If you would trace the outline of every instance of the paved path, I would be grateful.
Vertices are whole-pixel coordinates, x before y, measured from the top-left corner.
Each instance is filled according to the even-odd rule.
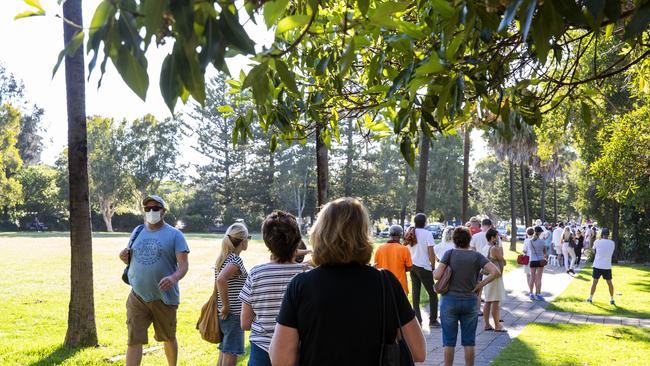
[[[640,326],[650,328],[650,319],[636,319],[617,317],[608,317],[592,315],[549,311],[545,310],[546,306],[566,288],[573,278],[564,272],[564,267],[548,266],[543,276],[542,293],[546,301],[531,301],[528,297],[528,290],[524,268],[520,266],[504,275],[507,298],[501,307],[501,316],[504,321],[503,326],[508,330],[507,334],[490,331],[484,331],[483,317],[479,317],[476,341],[476,366],[486,366],[516,337],[520,334],[524,327],[531,322],[546,323],[585,323]],[[443,365],[442,338],[440,328],[424,328],[427,345],[427,358],[425,362],[417,365]],[[453,365],[464,365],[463,349],[460,345],[460,331]],[[427,311],[422,308],[423,324],[428,324]]]

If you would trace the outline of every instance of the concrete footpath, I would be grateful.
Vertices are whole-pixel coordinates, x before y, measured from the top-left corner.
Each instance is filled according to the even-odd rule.
[[[601,324],[620,324],[627,325],[621,317],[618,321],[610,320],[606,321],[603,316],[588,316],[584,314],[577,314],[545,311],[546,306],[567,287],[573,278],[564,271],[564,267],[547,266],[542,281],[542,291],[545,301],[531,301],[528,297],[528,288],[523,267],[519,266],[504,275],[504,282],[507,294],[507,298],[501,307],[501,316],[504,321],[502,326],[508,331],[503,333],[491,331],[484,331],[483,317],[479,317],[476,340],[476,350],[475,366],[487,366],[514,338],[518,336],[526,325],[532,322],[561,322],[566,323],[577,322],[585,315],[585,322],[591,322]],[[425,326],[423,330],[425,334],[427,345],[427,356],[426,361],[417,365],[443,365],[443,356],[441,328],[429,328]],[[455,356],[454,365],[464,365],[464,359],[463,348],[460,344],[460,330],[459,332]],[[637,323],[632,319],[629,325],[641,325],[650,326],[644,321],[636,319]],[[426,309],[422,308],[423,324],[428,324]]]

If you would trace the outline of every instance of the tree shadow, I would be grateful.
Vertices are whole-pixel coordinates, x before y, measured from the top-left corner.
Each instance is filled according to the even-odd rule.
[[[39,360],[29,364],[29,366],[48,366],[60,364],[67,360],[71,358],[83,348],[79,348],[67,347],[63,345],[60,345],[43,358]]]
[[[650,312],[647,312],[630,309],[623,306],[617,305],[601,304],[597,302],[594,302],[589,305],[601,310],[599,313],[593,313],[594,316],[614,316],[636,318],[650,318]],[[584,298],[575,296],[563,296],[560,300],[556,299],[552,304],[551,302],[546,310],[559,311],[568,311],[563,305],[563,303],[585,302]],[[588,314],[592,314],[590,311]]]

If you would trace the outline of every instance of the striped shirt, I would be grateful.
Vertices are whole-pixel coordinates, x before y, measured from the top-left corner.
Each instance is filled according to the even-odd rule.
[[[276,318],[279,312],[286,289],[293,277],[298,274],[304,272],[305,264],[291,264],[266,263],[252,268],[244,286],[239,296],[240,301],[251,306],[255,314],[251,327],[251,332],[249,338],[250,342],[258,346],[268,352],[269,348],[276,324]]]
[[[241,302],[238,297],[239,294],[248,276],[248,274],[244,266],[242,259],[235,253],[230,253],[217,272],[215,268],[215,282],[220,272],[220,271],[224,269],[227,264],[232,264],[239,268],[240,273],[232,277],[227,281],[229,305],[231,314],[238,315],[241,313]],[[221,299],[222,294],[219,294],[218,299],[218,308],[220,312],[223,306]]]

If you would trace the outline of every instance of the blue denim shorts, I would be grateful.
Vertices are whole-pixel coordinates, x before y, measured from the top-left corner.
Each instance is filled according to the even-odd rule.
[[[461,335],[461,342],[462,346],[475,346],[476,331],[478,319],[477,302],[476,297],[467,298],[463,298],[452,295],[443,295],[441,299],[440,313],[443,347],[455,347],[457,342],[458,324],[460,321]]]
[[[270,358],[268,352],[263,349],[255,344],[251,342],[250,345],[250,354],[248,364],[248,366],[272,366]]]
[[[219,323],[220,329],[223,334],[223,338],[218,348],[221,352],[240,356],[245,354],[244,339],[244,332],[241,328],[240,321],[240,314],[233,314],[231,313],[226,320],[219,319]]]

